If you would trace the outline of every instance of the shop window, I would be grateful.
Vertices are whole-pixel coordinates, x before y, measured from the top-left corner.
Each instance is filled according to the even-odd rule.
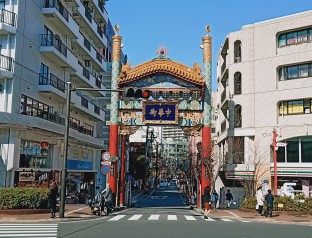
[[[291,162],[298,163],[299,161],[299,141],[288,141],[287,144],[287,162]]]
[[[242,85],[241,74],[240,72],[236,72],[234,75],[234,94],[240,94],[243,92],[241,91]]]
[[[301,162],[312,162],[312,141],[301,141]]]
[[[283,163],[285,162],[285,158],[286,154],[285,151],[285,147],[278,147],[278,150],[276,151],[277,153],[277,162],[281,162]]]
[[[234,46],[234,63],[238,63],[241,62],[242,58],[241,59],[242,55],[241,46],[241,42],[242,41],[239,40],[235,41]]]

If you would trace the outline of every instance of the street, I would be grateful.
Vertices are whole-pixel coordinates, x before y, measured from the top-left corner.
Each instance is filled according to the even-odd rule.
[[[214,217],[212,213],[210,219],[204,221],[203,215],[195,211],[191,210],[185,204],[179,191],[170,187],[167,189],[158,189],[148,196],[144,198],[137,203],[136,207],[117,212],[109,216],[104,216],[97,219],[73,222],[62,222],[58,224],[58,237],[64,238],[75,237],[146,237],[152,238],[167,237],[191,237],[250,238],[259,238],[268,235],[273,238],[291,238],[295,236],[310,237],[312,230],[311,226],[264,223],[245,219],[232,217],[228,219]]]

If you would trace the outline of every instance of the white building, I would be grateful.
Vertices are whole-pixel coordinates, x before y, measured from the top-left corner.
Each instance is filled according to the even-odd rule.
[[[274,127],[277,131],[278,136],[277,159],[278,188],[282,186],[284,182],[294,182],[298,185],[294,189],[301,190],[307,195],[311,192],[312,176],[312,45],[312,11],[300,13],[243,26],[241,30],[228,34],[219,52],[217,74],[218,78],[219,124],[218,132],[219,136],[218,141],[220,153],[229,160],[229,164],[225,169],[226,178],[232,180],[232,185],[236,185],[235,181],[244,179],[255,172],[255,157],[262,158],[261,164],[264,170],[260,177],[260,181],[269,188],[272,184],[274,172],[272,142]],[[234,153],[237,147],[241,153]]]
[[[108,14],[104,7],[105,1],[101,0],[82,1],[78,0],[41,0],[25,1],[9,0],[0,2],[1,12],[0,36],[1,44],[0,85],[0,186],[11,186],[15,184],[22,186],[32,183],[37,184],[45,179],[54,179],[59,180],[59,172],[63,165],[64,133],[66,94],[66,82],[71,82],[73,87],[82,87],[98,89],[104,88],[102,78],[106,68],[106,64],[110,59],[107,35]],[[105,141],[98,136],[98,130],[105,118],[104,105],[100,104],[97,99],[105,96],[105,92],[97,91],[72,91],[70,114],[69,150],[67,167],[73,186],[68,185],[68,191],[73,192],[87,187],[95,182],[95,173],[99,171],[100,151],[103,147]],[[43,147],[47,141],[48,145],[47,151]],[[100,176],[95,183],[102,183]]]

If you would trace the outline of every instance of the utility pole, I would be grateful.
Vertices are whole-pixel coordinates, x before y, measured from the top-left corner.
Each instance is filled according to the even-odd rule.
[[[276,153],[277,145],[277,137],[278,135],[275,128],[273,128],[273,140],[272,144],[273,150],[273,155],[274,171],[274,195],[277,196],[278,194],[277,177],[277,151]]]

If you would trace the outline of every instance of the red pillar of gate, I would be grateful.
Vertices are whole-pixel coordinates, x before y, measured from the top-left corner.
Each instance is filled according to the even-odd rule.
[[[109,152],[111,156],[118,156],[118,125],[113,124],[115,125],[110,125],[110,131],[109,148]],[[116,193],[117,183],[116,184],[117,177],[116,179],[117,171],[117,162],[112,162],[112,165],[114,169],[111,172],[108,177],[108,183],[109,183],[112,190],[112,193]]]
[[[120,181],[120,198],[119,196],[120,202],[120,206],[123,206],[124,202],[124,198],[125,184],[125,143],[126,145],[125,140],[126,139],[124,135],[122,135],[122,143],[121,160],[121,164]]]
[[[209,126],[204,126],[202,130],[202,155],[201,174],[201,193],[203,196],[204,192],[204,188],[207,186],[211,187],[210,180],[206,175],[205,177],[205,166],[202,160],[208,158],[211,154],[211,127]]]

